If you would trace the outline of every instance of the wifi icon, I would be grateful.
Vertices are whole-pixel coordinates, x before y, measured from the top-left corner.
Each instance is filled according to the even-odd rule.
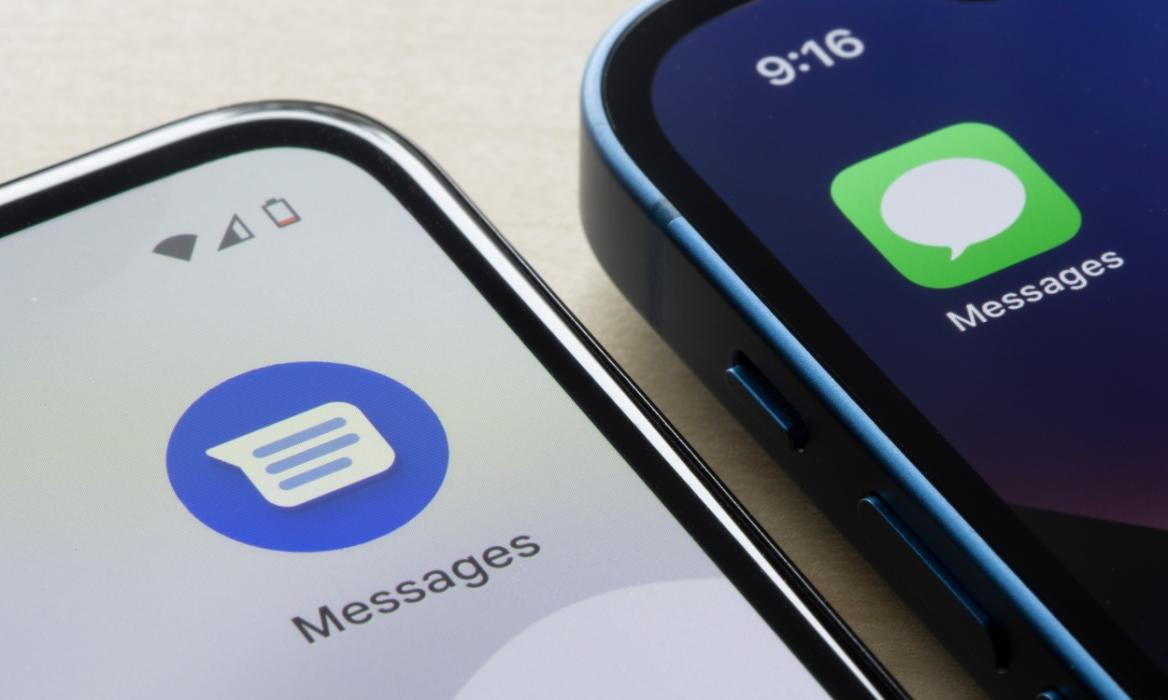
[[[193,255],[197,239],[197,235],[192,233],[184,233],[169,237],[161,241],[154,247],[152,252],[164,256],[186,261],[190,261]]]
[[[198,236],[193,233],[182,233],[164,239],[152,248],[153,253],[172,258],[189,262],[193,258]],[[221,251],[254,238],[254,234],[238,215],[234,214],[221,238],[217,250]]]

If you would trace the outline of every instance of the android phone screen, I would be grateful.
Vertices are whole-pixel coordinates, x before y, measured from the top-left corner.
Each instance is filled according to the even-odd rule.
[[[1168,581],[1168,441],[1164,440],[1168,306],[1164,282],[1168,261],[1168,183],[1163,174],[1168,144],[1168,9],[1161,3],[964,2],[868,3],[845,1],[794,3],[763,0],[721,14],[684,36],[664,55],[653,76],[651,100],[659,125],[678,152],[767,249],[1082,584],[1161,666],[1168,666],[1168,609],[1161,598]]]
[[[337,156],[284,147],[250,152],[210,162],[0,238],[0,469],[0,536],[4,589],[0,692],[5,697],[567,697],[823,695],[815,680],[398,200],[369,174]]]

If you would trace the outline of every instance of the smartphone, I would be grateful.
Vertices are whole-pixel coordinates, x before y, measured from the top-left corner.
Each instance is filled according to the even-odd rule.
[[[759,0],[752,2],[671,0],[644,4],[612,29],[592,57],[583,85],[582,214],[595,253],[621,290],[994,695],[1168,695],[1168,515],[1164,441],[1167,335],[1160,326],[1168,301],[1162,270],[1168,263],[1168,187],[1162,171],[1168,148],[1168,8],[1156,2],[899,0],[895,2]]]
[[[7,485],[0,492],[0,535],[8,627],[0,656],[0,695],[7,697],[271,697],[578,697],[681,696],[900,697],[900,690],[527,266],[429,159],[396,133],[359,114],[312,103],[264,103],[224,109],[180,121],[0,187],[0,313],[8,330],[0,338],[0,462]]]

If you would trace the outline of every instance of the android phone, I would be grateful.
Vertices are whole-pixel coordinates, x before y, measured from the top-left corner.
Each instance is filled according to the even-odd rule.
[[[0,461],[0,540],[5,595],[0,690],[3,697],[717,697],[899,697],[901,691],[533,273],[430,160],[396,133],[369,119],[337,108],[303,103],[264,103],[218,110],[163,127],[0,187]]]
[[[583,87],[582,216],[595,254],[629,299],[995,696],[1044,693],[1158,696],[1168,695],[1168,507],[1163,432],[1168,340],[1161,323],[1168,301],[1163,272],[1168,260],[1168,182],[1163,173],[1168,147],[1168,9],[1156,2],[898,0],[894,2],[759,0],[753,2],[672,0],[643,5],[612,29],[590,60]]]

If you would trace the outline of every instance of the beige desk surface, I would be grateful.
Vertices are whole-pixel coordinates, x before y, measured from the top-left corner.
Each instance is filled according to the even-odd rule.
[[[167,2],[7,0],[0,8],[0,182],[189,114],[232,103],[268,98],[303,98],[336,103],[376,116],[411,137],[441,163],[680,429],[910,692],[919,697],[978,697],[979,691],[922,626],[624,301],[589,253],[577,212],[578,91],[586,57],[605,29],[631,5],[633,0],[387,0]]]

